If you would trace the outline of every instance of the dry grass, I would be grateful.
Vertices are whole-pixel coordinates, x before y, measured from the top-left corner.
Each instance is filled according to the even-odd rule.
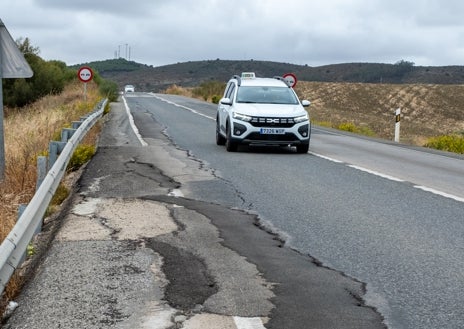
[[[393,140],[394,136],[394,113],[397,108],[401,108],[402,112],[401,127],[401,142],[423,146],[430,137],[464,132],[464,85],[458,85],[384,84],[338,83],[306,82],[301,81],[297,83],[296,91],[300,97],[311,101],[310,111],[314,121],[334,126],[349,122],[361,127],[366,127],[375,132],[377,137]]]
[[[191,97],[193,98],[194,96],[193,95],[192,88],[190,88],[180,87],[174,84],[175,85],[172,85],[165,90],[164,93],[169,94],[182,96]]]
[[[20,204],[27,204],[35,193],[37,174],[36,162],[39,155],[47,155],[49,141],[60,135],[61,128],[67,127],[82,116],[90,112],[101,98],[98,92],[97,86],[92,83],[87,83],[87,102],[83,98],[83,88],[81,83],[76,83],[67,87],[61,95],[48,96],[29,106],[19,109],[11,109],[5,108],[4,126],[5,148],[5,174],[4,180],[0,182],[0,238],[2,242],[17,220],[17,211]]]

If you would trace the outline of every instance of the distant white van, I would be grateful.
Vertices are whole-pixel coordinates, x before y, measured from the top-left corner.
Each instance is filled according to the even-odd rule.
[[[125,93],[131,92],[135,92],[135,87],[132,85],[125,85],[124,90]]]

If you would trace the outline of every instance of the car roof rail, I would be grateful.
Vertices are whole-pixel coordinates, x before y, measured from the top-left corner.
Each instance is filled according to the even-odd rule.
[[[236,79],[238,82],[238,86],[242,85],[241,84],[241,77],[239,75],[235,75],[231,78],[234,79]]]
[[[277,79],[283,81],[288,87],[292,87],[291,86],[287,80],[280,76],[275,76],[272,78]]]

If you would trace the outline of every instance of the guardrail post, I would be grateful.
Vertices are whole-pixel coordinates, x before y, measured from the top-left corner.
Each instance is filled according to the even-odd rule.
[[[17,220],[19,220],[19,219],[22,215],[27,206],[27,204],[20,204],[18,207],[18,215]],[[20,264],[24,262],[26,258],[27,253],[27,249],[21,257],[19,263]]]
[[[38,156],[37,161],[37,175],[36,192],[45,178],[47,173],[47,157],[45,156]]]
[[[72,124],[72,128],[74,129],[78,129],[82,123],[84,121],[73,121]]]
[[[76,129],[67,128],[63,128],[61,134],[61,142],[67,142],[72,136],[76,130]]]
[[[49,153],[48,170],[50,170],[50,169],[56,161],[58,157],[58,156],[62,151],[66,145],[66,143],[64,142],[51,141],[49,144]]]

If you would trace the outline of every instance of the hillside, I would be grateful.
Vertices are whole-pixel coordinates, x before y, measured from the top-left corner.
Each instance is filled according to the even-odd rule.
[[[377,137],[393,141],[395,120],[394,113],[397,108],[401,108],[402,113],[401,126],[401,142],[417,145],[424,145],[428,138],[441,135],[454,134],[464,134],[464,85],[416,84],[383,84],[349,83],[313,82],[299,81],[296,87],[296,91],[301,99],[307,99],[311,101],[310,111],[313,121],[332,126],[337,126],[342,123],[350,122],[360,127],[365,127],[374,132]]]
[[[401,61],[395,64],[361,63],[354,63],[338,64],[315,67],[275,62],[250,60],[246,61],[224,60],[210,60],[186,62],[156,67],[146,65],[123,59],[108,60],[81,64],[89,66],[99,72],[102,77],[115,81],[122,88],[126,84],[134,84],[137,90],[144,91],[161,91],[174,84],[185,87],[198,86],[201,82],[213,80],[226,81],[233,75],[245,71],[253,71],[259,76],[271,76],[280,75],[290,72],[295,73],[299,80],[306,81],[331,82],[390,83],[397,84],[411,83],[434,84],[464,84],[464,66],[426,67],[414,66],[411,62]]]
[[[464,134],[464,66],[430,67],[417,67],[407,62],[402,61],[396,64],[352,63],[312,67],[291,64],[260,61],[237,61],[213,60],[181,63],[157,67],[153,67],[120,59],[85,64],[99,71],[102,76],[118,83],[120,87],[129,83],[134,84],[137,91],[151,91],[160,92],[173,85],[188,87],[198,86],[202,82],[216,80],[225,82],[233,75],[245,71],[253,71],[259,76],[273,76],[291,72],[295,73],[299,80],[296,90],[300,97],[311,101],[310,111],[314,121],[333,126],[348,122],[373,131],[377,137],[392,140],[394,133],[394,111],[398,108],[402,108],[401,135],[402,142],[418,145],[423,145],[429,137],[453,133]]]

